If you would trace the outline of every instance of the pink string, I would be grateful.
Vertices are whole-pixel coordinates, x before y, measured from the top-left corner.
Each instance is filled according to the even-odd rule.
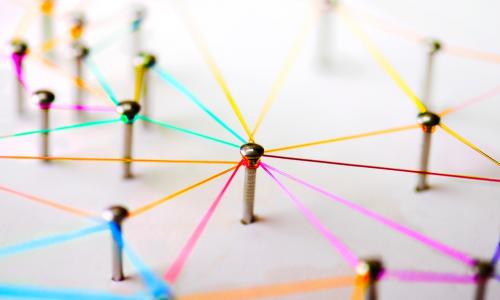
[[[279,186],[289,197],[293,203],[301,212],[308,221],[327,239],[330,243],[341,255],[350,266],[354,268],[358,263],[358,258],[337,238],[317,219],[313,213],[309,210],[298,200],[296,196],[291,193],[268,169],[274,169],[261,161],[261,165],[264,170]]]
[[[328,192],[320,188],[270,166],[265,165],[270,169],[309,188],[316,191],[337,202],[353,209],[370,218],[418,241],[448,256],[464,263],[470,266],[475,266],[475,259],[465,254],[446,245],[432,239],[424,235],[392,221],[378,214],[335,195]]]
[[[19,82],[23,87],[28,94],[31,94],[30,90],[27,85],[24,78],[23,65],[24,58],[26,57],[26,54],[24,54],[12,53],[11,57],[13,61],[15,70],[16,76]]]
[[[450,283],[463,284],[476,283],[475,276],[444,273],[427,272],[423,271],[401,270],[385,270],[383,278],[386,279],[394,279],[402,281],[418,282],[441,283]]]
[[[224,194],[229,186],[242,163],[241,161],[235,169],[219,194],[214,201],[197,226],[187,242],[174,262],[169,268],[165,274],[164,277],[165,280],[173,284],[177,279],[185,264],[188,258],[205,229],[209,221],[212,217],[222,198]]]
[[[83,111],[104,112],[115,112],[116,108],[115,107],[107,106],[99,106],[81,105],[61,104],[52,104],[50,109],[70,110],[79,111]]]

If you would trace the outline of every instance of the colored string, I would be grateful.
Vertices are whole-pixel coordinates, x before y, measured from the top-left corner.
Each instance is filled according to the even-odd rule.
[[[383,19],[370,14],[365,11],[361,13],[357,7],[355,14],[359,14],[358,20],[369,23],[388,33],[397,35],[415,43],[420,44],[425,40],[425,37],[417,32],[399,27]],[[498,64],[500,61],[500,55],[497,54],[463,47],[444,44],[442,50],[444,52],[454,55],[470,59],[480,60]],[[347,6],[343,3],[342,5],[344,9],[351,11],[353,10],[352,6]]]
[[[15,137],[30,135],[34,134],[47,133],[57,131],[67,130],[72,129],[95,126],[107,124],[114,123],[121,121],[120,117],[117,119],[103,120],[80,123],[67,126],[57,127],[49,129],[43,129],[23,132],[7,135],[0,136],[0,139]]]
[[[49,156],[51,157],[37,156],[10,156],[0,155],[0,159],[9,159],[32,160],[40,160],[63,161],[86,161],[109,162],[124,162],[147,163],[168,163],[191,164],[237,164],[237,161],[206,160],[175,160],[161,159],[125,158],[116,158],[94,157],[57,157]]]
[[[347,5],[343,2],[342,4],[344,9],[349,11],[351,14],[355,14],[357,20],[374,25],[380,29],[388,33],[393,34],[415,43],[419,44],[426,38],[418,32],[399,27],[393,23],[371,14],[366,11],[359,8],[354,8],[350,5]]]
[[[165,128],[174,130],[206,139],[223,144],[231,146],[236,148],[240,148],[241,147],[237,145],[217,138],[206,135],[190,130],[178,127],[165,122],[162,122],[154,120],[142,115],[139,115],[139,119],[161,126]]]
[[[480,154],[484,157],[496,164],[497,166],[500,165],[500,163],[495,159],[484,152],[476,146],[466,139],[457,133],[441,122],[439,125],[443,130],[461,142],[466,145]]]
[[[116,112],[116,107],[106,106],[82,105],[60,104],[51,104],[50,108],[52,109],[67,110],[79,111],[98,112]]]
[[[422,234],[390,220],[376,213],[344,199],[305,181],[288,174],[273,167],[267,165],[268,168],[284,176],[324,195],[334,201],[350,208],[365,216],[370,218],[388,227],[424,244],[433,249],[447,256],[470,266],[474,266],[476,262],[475,259],[466,254],[465,254],[446,245],[432,239]]]
[[[24,36],[30,25],[33,22],[35,18],[39,13],[38,11],[32,8],[28,8],[28,9],[24,14],[18,24],[13,35],[16,38],[20,38]]]
[[[318,9],[312,9],[306,19],[285,59],[284,63],[272,85],[270,92],[263,106],[251,133],[254,137],[265,117],[278,97],[279,93],[283,88],[286,80],[291,72],[293,67],[297,60],[300,53],[318,20],[320,15]]]
[[[464,284],[468,284],[475,283],[476,281],[474,276],[466,275],[462,275],[442,273],[426,272],[421,271],[403,270],[385,270],[383,279],[394,279],[402,281],[416,282],[439,283]]]
[[[420,112],[424,112],[427,111],[426,107],[406,83],[399,74],[385,57],[384,55],[376,46],[362,29],[356,22],[352,16],[345,10],[341,4],[338,4],[338,12],[341,20],[345,21],[345,22],[353,33],[358,37],[364,46],[370,53],[380,66],[391,78],[396,84],[413,102]]]
[[[144,296],[131,296],[115,295],[107,293],[97,292],[85,290],[67,289],[48,289],[31,286],[25,286],[5,284],[0,284],[0,295],[6,297],[13,298],[36,299],[66,300],[70,299],[73,300],[144,300]]]
[[[351,295],[351,300],[361,300],[365,299],[365,295],[367,291],[367,280],[364,278],[357,277],[356,280],[353,290],[352,297]]]
[[[204,60],[211,72],[219,86],[222,90],[232,109],[248,136],[250,141],[254,141],[253,136],[245,120],[232,95],[228,87],[220,70],[211,54],[205,41],[201,34],[197,28],[193,19],[186,9],[183,9],[183,15],[187,23],[187,26],[193,38],[195,43],[200,51]]]
[[[154,208],[166,202],[187,192],[206,183],[227,173],[235,169],[235,166],[218,173],[202,180],[198,182],[187,187],[177,191],[167,196],[134,210],[130,213],[130,217],[134,217]]]
[[[94,226],[67,233],[56,235],[38,239],[34,239],[30,241],[23,243],[2,248],[0,248],[0,257],[10,256],[16,254],[20,253],[61,243],[80,238],[99,232],[103,231],[107,228],[106,224],[101,224]]]
[[[450,54],[459,56],[471,59],[481,60],[493,63],[498,64],[500,63],[500,55],[494,53],[490,53],[486,52],[462,47],[446,45],[446,43],[443,47],[443,50]]]
[[[123,27],[110,34],[101,40],[95,43],[91,48],[92,50],[90,54],[94,55],[102,51],[108,47],[112,45],[121,39],[129,34],[130,30],[128,26],[127,27]]]
[[[293,157],[272,155],[264,154],[265,157],[298,161],[317,163],[336,165],[342,166],[362,168],[400,172],[431,175],[472,180],[484,181],[491,182],[500,182],[500,178],[490,178],[464,175],[433,172],[426,171],[395,168],[378,166],[358,164],[346,163],[329,161],[312,159]]]
[[[173,77],[169,74],[163,69],[159,68],[158,66],[154,66],[153,69],[160,77],[163,80],[182,94],[187,97],[187,99],[191,101],[206,113],[214,120],[224,128],[228,131],[240,141],[245,144],[246,140],[237,133],[205,106],[200,100]]]
[[[108,224],[112,237],[117,244],[123,251],[134,267],[137,271],[147,287],[151,295],[157,299],[161,297],[167,297],[168,300],[171,295],[170,290],[166,284],[161,279],[157,278],[154,274],[139,258],[132,250],[128,244],[124,240],[121,232],[115,222],[109,222]]]
[[[500,258],[500,240],[497,245],[496,249],[491,260],[491,261],[494,267],[495,266],[496,266]]]
[[[448,108],[439,113],[439,116],[442,117],[450,113],[452,113],[472,105],[491,98],[500,94],[500,86],[499,86],[495,88],[478,96],[472,98],[460,104]]]
[[[278,185],[285,193],[308,221],[323,235],[351,267],[355,267],[358,262],[358,258],[349,250],[347,246],[342,243],[339,239],[320,222],[314,214],[301,203],[299,199],[286,188],[283,183],[278,180],[268,169],[268,168],[272,169],[266,164],[261,162],[260,166],[261,165],[264,170]]]
[[[207,211],[202,218],[188,240],[175,260],[164,275],[164,279],[171,283],[175,283],[187,260],[201,236],[205,229],[208,223],[211,219],[222,198],[243,162],[242,160],[236,167],[230,177],[225,184],[223,188],[218,195],[215,200]]]
[[[325,144],[342,141],[355,139],[385,134],[403,131],[413,129],[419,128],[421,125],[413,124],[414,125],[409,125],[387,129],[374,131],[358,134],[334,138],[311,142],[293,145],[266,150],[266,153],[295,149]]]
[[[240,300],[245,300],[278,297],[297,294],[301,293],[316,292],[338,288],[352,286],[355,282],[355,277],[336,277],[303,281],[277,284],[246,288],[223,291],[218,291],[203,293],[192,294],[179,297],[179,300],[219,300],[223,299]]]
[[[96,96],[102,98],[108,99],[108,96],[103,92],[94,88],[84,81],[77,77],[67,72],[52,62],[35,53],[31,53],[29,57],[32,58],[48,67],[53,70],[59,73],[60,75],[69,80],[77,87],[83,89]]]
[[[141,97],[142,92],[144,87],[144,78],[146,70],[145,66],[141,65],[135,67],[135,82],[134,99],[135,101],[140,103]]]
[[[80,216],[85,217],[91,217],[95,216],[95,214],[82,210],[67,206],[48,200],[36,196],[13,190],[4,186],[0,186],[0,191],[16,195],[23,198],[42,204],[48,206],[61,210]]]
[[[11,57],[13,61],[15,72],[17,79],[22,86],[26,91],[30,95],[30,91],[28,87],[24,78],[23,65],[23,61],[26,56],[27,55],[23,54],[12,53]]]
[[[119,105],[119,102],[115,96],[111,88],[104,78],[102,74],[95,64],[90,58],[90,57],[85,58],[85,62],[89,69],[97,80],[107,95],[108,97],[116,106]]]

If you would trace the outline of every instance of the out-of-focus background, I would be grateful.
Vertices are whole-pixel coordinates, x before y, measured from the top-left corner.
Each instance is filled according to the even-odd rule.
[[[177,79],[240,135],[246,134],[206,64],[189,29],[189,21],[199,31],[250,128],[255,122],[294,44],[314,10],[322,8],[322,4],[309,0],[269,0],[155,1],[140,1],[147,13],[142,29],[142,49],[156,54],[159,66]],[[310,29],[275,101],[256,135],[256,141],[267,149],[401,126],[415,123],[417,111],[412,102],[385,73],[335,12],[323,13]],[[353,270],[315,228],[311,226],[274,182],[259,169],[255,209],[260,221],[250,226],[241,226],[243,169],[236,176],[172,289],[179,296],[206,292],[353,275]],[[417,95],[421,95],[427,51],[419,39],[425,37],[440,39],[446,49],[435,55],[431,107],[436,113],[498,88],[500,81],[500,51],[498,3],[494,1],[348,0],[340,1]],[[431,190],[415,194],[416,175],[403,173],[307,163],[265,158],[264,162],[295,175],[472,256],[487,259],[492,257],[500,237],[500,191],[498,183],[430,176]],[[223,165],[201,165],[133,163],[136,179],[122,180],[120,163],[60,161],[47,164],[34,160],[0,159],[0,185],[99,214],[107,205],[120,204],[135,209],[227,168]],[[88,24],[82,39],[91,48],[93,60],[120,100],[133,98],[132,40],[128,31],[132,12],[138,4],[131,1],[56,0],[55,37],[59,38],[54,54],[58,72],[30,55],[25,61],[26,81],[31,90],[46,88],[55,91],[58,103],[72,104],[74,86],[60,70],[71,72],[73,66],[68,39],[71,14],[75,9],[83,11]],[[109,234],[97,234],[81,239],[0,259],[0,283],[55,288],[91,289],[126,294],[144,289],[135,268],[126,261],[127,281],[119,283],[110,282]],[[330,230],[359,257],[381,257],[387,268],[472,275],[470,268],[281,176],[284,183]],[[226,181],[227,174],[124,223],[124,237],[144,263],[162,277]],[[420,129],[284,151],[277,154],[352,163],[411,169],[418,169],[421,134]],[[0,248],[37,238],[87,227],[88,221],[0,191]],[[38,1],[0,0],[0,35],[4,50],[0,62],[0,135],[39,129],[40,118],[36,105],[31,105],[25,117],[16,116],[13,64],[5,51],[25,13],[38,8]],[[151,125],[147,128],[137,123],[133,155],[138,158],[240,160],[238,149]],[[151,118],[239,144],[234,137],[155,74],[150,74]],[[500,95],[494,95],[443,117],[443,122],[494,158],[500,157]],[[51,133],[52,155],[82,157],[121,157],[123,124],[114,124]],[[500,178],[499,167],[438,128],[432,139],[430,171]],[[474,284],[425,283],[385,280],[380,283],[380,299],[473,299]],[[0,155],[39,155],[39,135],[0,139]],[[280,297],[275,299],[350,299],[352,286]],[[33,50],[41,48],[41,17],[35,16],[23,35]],[[79,122],[72,111],[52,110],[52,126],[62,126]],[[89,112],[85,120],[99,120],[117,117],[114,112]],[[500,282],[490,280],[487,299],[499,299]],[[87,94],[87,102],[93,105],[111,105],[107,100]],[[100,86],[88,69],[83,78],[96,88]]]

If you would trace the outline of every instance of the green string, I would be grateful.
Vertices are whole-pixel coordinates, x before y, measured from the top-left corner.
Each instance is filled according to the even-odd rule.
[[[178,131],[195,136],[206,139],[223,144],[231,146],[232,147],[239,148],[241,147],[237,145],[214,137],[209,136],[193,131],[175,126],[167,123],[154,120],[142,115],[139,115],[139,119],[143,120],[144,121],[156,124],[165,128],[166,128]]]
[[[29,135],[36,134],[42,134],[51,132],[55,131],[59,131],[78,128],[94,126],[113,123],[121,121],[123,121],[119,118],[114,118],[116,119],[94,121],[76,124],[48,129],[35,130],[31,131],[22,132],[10,135],[0,137],[2,139],[12,137],[16,137]]]

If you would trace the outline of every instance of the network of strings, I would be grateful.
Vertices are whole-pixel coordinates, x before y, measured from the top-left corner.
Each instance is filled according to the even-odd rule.
[[[490,258],[477,258],[416,231],[335,194],[326,189],[273,166],[273,160],[286,160],[301,163],[333,165],[390,172],[446,177],[452,180],[468,180],[498,184],[500,179],[475,175],[454,174],[423,169],[416,170],[393,167],[322,160],[313,158],[281,155],[284,151],[311,147],[381,135],[421,129],[430,136],[436,130],[441,130],[491,163],[496,168],[500,165],[497,160],[447,125],[446,116],[500,94],[500,86],[438,112],[429,111],[426,104],[408,85],[378,46],[363,29],[360,20],[385,32],[421,46],[427,42],[425,36],[394,24],[374,15],[335,1],[326,1],[321,9],[319,3],[314,2],[280,70],[253,126],[247,122],[222,73],[194,20],[185,7],[183,13],[194,41],[241,127],[233,128],[205,105],[203,101],[166,69],[161,67],[150,54],[142,53],[135,65],[135,91],[132,100],[144,107],[148,91],[148,76],[156,76],[210,117],[217,125],[231,134],[232,140],[222,139],[151,117],[144,108],[131,117],[119,109],[117,117],[106,119],[7,134],[0,137],[6,144],[8,139],[31,135],[39,135],[43,137],[84,127],[97,127],[120,122],[130,127],[138,121],[237,149],[243,144],[256,142],[255,136],[279,95],[304,45],[324,14],[334,14],[361,43],[370,55],[393,82],[407,96],[409,105],[413,105],[420,114],[430,113],[439,117],[437,123],[431,126],[411,120],[400,126],[267,149],[257,167],[274,182],[303,216],[328,242],[353,270],[351,275],[237,289],[175,296],[175,284],[187,261],[237,173],[248,167],[244,158],[240,161],[222,160],[187,160],[136,158],[128,152],[122,157],[85,157],[51,156],[48,152],[38,156],[6,155],[0,156],[1,160],[25,160],[122,163],[127,167],[138,163],[167,164],[226,165],[227,169],[191,184],[166,196],[129,211],[127,218],[139,218],[148,212],[220,177],[228,177],[224,185],[162,277],[157,276],[144,264],[124,238],[115,221],[106,221],[97,213],[66,205],[5,186],[0,186],[0,191],[31,201],[36,205],[44,205],[89,221],[92,226],[62,234],[36,238],[19,244],[0,246],[0,257],[10,256],[108,231],[143,280],[145,288],[143,292],[133,295],[119,295],[88,290],[46,289],[31,286],[0,284],[0,294],[6,297],[72,299],[171,299],[175,297],[179,299],[253,299],[282,296],[352,287],[352,299],[362,299],[380,280],[477,285],[479,289],[484,289],[488,281],[500,281],[500,275],[494,272],[500,256],[500,241]],[[30,89],[23,68],[25,60],[45,66],[47,72],[54,72],[88,95],[108,101],[107,105],[45,103],[39,107],[41,112],[54,114],[59,110],[70,110],[83,113],[114,112],[123,105],[117,98],[113,89],[91,56],[94,50],[108,47],[109,37],[89,48],[82,48],[81,38],[92,24],[86,24],[81,16],[75,19],[67,37],[48,37],[39,47],[30,47],[23,39],[25,33],[37,18],[67,18],[67,15],[57,12],[57,1],[42,0],[23,4],[25,12],[12,36],[12,48],[1,62],[12,64],[12,73],[22,90],[22,95],[30,95],[37,92]],[[319,220],[283,182],[285,178],[317,193],[424,245],[470,268],[470,274],[457,274],[410,270],[396,270],[385,268],[381,262],[360,257]],[[80,76],[66,71],[53,58],[52,50],[68,41],[76,48],[83,49],[76,58],[100,84],[97,88]],[[494,63],[500,63],[500,55],[452,45],[444,44],[439,51],[452,55]],[[139,33],[145,16],[139,12],[132,21],[112,36],[120,38]],[[82,0],[73,10],[82,10],[88,1]]]

